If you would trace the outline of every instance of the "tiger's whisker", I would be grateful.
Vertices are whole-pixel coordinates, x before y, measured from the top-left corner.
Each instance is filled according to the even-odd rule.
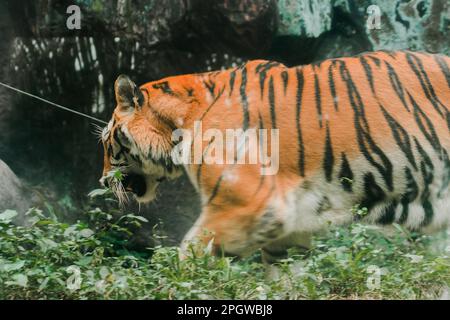
[[[100,141],[101,141],[103,133],[104,128],[94,123],[92,123],[92,124],[94,128],[92,132],[91,133],[96,136],[99,140]]]

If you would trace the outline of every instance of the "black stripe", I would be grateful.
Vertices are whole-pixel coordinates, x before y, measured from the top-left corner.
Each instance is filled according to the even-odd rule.
[[[344,190],[348,192],[352,192],[353,177],[353,173],[351,169],[350,165],[346,157],[345,153],[341,153],[341,168],[339,174],[339,179],[342,186]]]
[[[365,72],[365,74],[370,85],[372,93],[376,96],[375,92],[373,76],[371,67],[370,65],[365,58],[366,57],[360,56],[362,57],[359,57],[360,62],[362,65]]]
[[[221,174],[219,178],[217,180],[215,184],[210,197],[209,198],[207,202],[207,204],[210,204],[214,199],[216,197],[219,190],[220,186],[221,183],[223,178],[223,174]]]
[[[230,88],[229,95],[230,97],[233,91],[235,82],[236,74],[236,70],[232,70],[230,73],[230,77],[229,84]]]
[[[192,97],[194,92],[194,89],[192,88],[183,87],[187,93],[189,97]]]
[[[280,63],[275,61],[268,61],[260,63],[257,67],[256,65],[255,72],[257,73],[266,72],[275,67],[280,66]]]
[[[216,103],[222,95],[225,89],[225,87],[222,87],[218,94],[214,99],[213,101],[203,113],[201,117],[200,116],[199,121],[203,120],[204,118],[208,113],[211,109]]]
[[[424,211],[424,218],[421,224],[421,227],[425,227],[431,223],[434,215],[434,212],[432,204],[428,198],[422,203],[422,204]]]
[[[422,146],[416,138],[417,137],[414,137],[414,141],[416,145],[418,151],[422,159],[425,163],[426,165],[432,169],[434,169],[434,166],[429,156]]]
[[[367,58],[373,61],[377,67],[380,67],[381,63],[380,59],[376,57],[368,55]]]
[[[401,83],[397,74],[394,69],[389,63],[385,61],[385,65],[386,65],[388,70],[388,74],[390,81],[391,85],[399,98],[401,99],[402,104],[409,113],[411,111],[410,110],[406,101],[403,87]]]
[[[113,159],[121,161],[120,156],[124,156],[125,158],[125,153],[129,154],[130,150],[131,149],[123,144],[123,140],[121,140],[121,137],[126,139],[125,140],[129,142],[128,138],[125,137],[118,127],[114,130],[113,134],[113,138],[115,142],[115,145],[117,145],[119,150],[114,154],[114,148],[113,151]]]
[[[391,130],[393,136],[397,144],[404,154],[410,163],[414,168],[417,172],[417,165],[414,158],[413,150],[412,150],[410,138],[407,131],[386,111],[384,107],[380,103],[380,107],[387,122]]]
[[[364,128],[368,129],[368,125],[367,120],[365,116],[365,108],[358,90],[354,82],[351,77],[350,73],[344,61],[339,61],[340,63],[339,69],[341,76],[347,87],[348,94],[351,105],[354,112],[355,118],[355,122],[359,122]]]
[[[277,128],[276,121],[275,99],[274,85],[273,81],[273,77],[271,75],[269,82],[269,90],[268,95],[269,99],[270,111],[271,116],[272,126],[273,129]]]
[[[359,93],[344,62],[342,62],[340,68],[341,76],[347,86],[350,103],[354,113],[354,123],[356,131],[358,144],[360,150],[369,163],[379,171],[385,181],[388,188],[391,192],[393,189],[392,164],[380,147],[378,147],[372,138],[367,120],[365,116],[365,108]],[[381,163],[376,161],[373,155],[377,155]]]
[[[318,113],[319,125],[321,129],[322,127],[322,116],[321,97],[320,86],[317,72],[316,72],[314,67],[313,66],[314,78],[314,84],[315,96],[317,115]]]
[[[423,177],[423,181],[424,189],[420,197],[424,211],[424,219],[421,224],[422,227],[428,225],[432,220],[434,214],[432,205],[429,200],[430,194],[429,186],[433,183],[434,177],[434,166],[430,158],[426,152],[420,144],[417,139],[414,138],[416,143],[417,149],[422,158],[420,165],[421,172]]]
[[[259,129],[263,129],[265,128],[264,126],[264,122],[262,118],[261,114],[258,110],[258,121]]]
[[[446,116],[447,124],[448,129],[450,130],[450,112],[447,112]]]
[[[201,172],[203,165],[204,158],[210,147],[211,146],[214,139],[211,139],[211,140],[206,147],[202,154],[201,162],[198,166],[196,175],[197,183],[199,191],[200,191],[201,187],[201,176],[202,172]]]
[[[154,89],[158,89],[162,91],[163,93],[171,95],[175,95],[172,89],[171,89],[169,84],[168,81],[164,81],[164,82],[157,83],[152,86]]]
[[[377,146],[371,137],[369,132],[362,130],[362,128],[358,128],[357,131],[359,131],[358,136],[358,142],[361,151],[370,164],[376,168],[380,173],[385,181],[388,188],[391,192],[393,189],[392,164],[389,159],[384,153],[381,148]],[[379,157],[382,163],[377,162],[372,155],[371,152]]]
[[[243,112],[243,130],[245,131],[248,129],[249,125],[250,117],[248,109],[248,102],[246,93],[247,75],[247,67],[244,67],[241,73],[241,80],[240,93]]]
[[[263,97],[264,89],[264,85],[267,74],[267,73],[270,69],[279,65],[281,65],[277,62],[270,61],[268,62],[264,62],[255,67],[255,72],[259,74],[259,79],[261,95],[261,100]]]
[[[388,205],[384,208],[383,208],[379,218],[378,219],[377,223],[384,225],[388,225],[393,223],[395,219],[395,212],[398,205],[398,202],[394,200]]]
[[[146,93],[147,97],[147,101],[149,101],[150,97],[149,92],[147,88],[143,88],[139,90],[141,90],[142,93],[142,91]]]
[[[409,203],[413,202],[416,198],[418,196],[419,190],[418,186],[412,174],[410,169],[407,167],[405,167],[406,189],[402,196],[400,201],[402,205],[402,212],[400,217],[398,221],[399,224],[403,224],[407,221],[409,212]]]
[[[264,174],[260,174],[259,183],[253,195],[254,196],[259,192],[263,185],[265,179],[265,175]],[[264,125],[262,117],[259,111],[258,112],[258,117],[259,125],[259,129],[264,130]],[[262,134],[259,134],[259,138],[260,150],[263,150],[263,143],[264,143]],[[262,164],[261,167],[262,169]]]
[[[442,198],[442,194],[448,187],[450,183],[450,160],[448,154],[446,150],[443,150],[443,154],[444,160],[443,159],[444,165],[444,172],[442,176],[442,183],[437,195],[439,197],[437,198]]]
[[[337,97],[335,84],[333,76],[333,69],[335,65],[335,61],[332,61],[328,69],[328,82],[330,89],[331,94],[333,99],[334,108],[337,112],[338,110],[338,97]]]
[[[283,71],[281,72],[282,82],[283,80],[284,95],[286,95],[287,88],[289,79],[289,75],[287,71]]]
[[[429,199],[430,195],[430,190],[429,186],[433,183],[434,176],[433,171],[434,171],[434,167],[433,163],[427,153],[416,138],[414,138],[414,142],[415,142],[420,155],[422,159],[420,163],[420,169],[422,173],[423,180],[423,184],[424,188],[420,197],[420,198],[424,212],[424,218],[421,224],[422,228],[423,227],[429,224],[433,218],[434,213],[433,211],[433,207],[431,204]]]
[[[446,79],[448,85],[450,88],[450,71],[448,66],[443,56],[439,55],[434,55],[434,58],[437,63],[438,64],[441,71]]]
[[[411,95],[407,92],[412,105],[413,105],[414,117],[419,128],[425,137],[439,156],[441,159],[441,149],[442,149],[439,138],[436,133],[433,124],[423,111],[421,109]]]
[[[434,177],[433,172],[425,163],[426,162],[421,162],[421,169],[424,181],[424,189],[421,195],[422,207],[423,205],[425,215],[423,220],[421,224],[422,227],[428,225],[431,221],[434,214],[432,206],[429,199],[430,195],[429,185],[433,182]]]
[[[259,75],[260,92],[261,99],[263,99],[264,87],[265,80],[266,76],[266,72],[261,72]]]
[[[208,81],[204,81],[204,84],[209,91],[211,95],[214,99],[215,96],[215,93],[214,93],[216,85],[212,80],[206,80]]]
[[[405,53],[406,55],[407,61],[414,73],[418,79],[425,95],[432,105],[437,112],[443,117],[444,115],[441,107],[446,111],[448,111],[444,105],[440,101],[437,96],[424,69],[421,60],[417,56],[410,53]]]
[[[305,153],[302,135],[301,124],[301,108],[303,88],[304,84],[304,80],[303,71],[297,68],[296,71],[297,84],[296,103],[296,124],[299,150],[298,151],[298,164],[300,176],[305,177]]]
[[[122,131],[119,127],[115,129],[114,136],[114,137],[118,143],[129,151],[132,145],[132,143],[128,138]]]
[[[327,121],[326,126],[326,133],[325,146],[324,155],[323,166],[325,173],[326,180],[329,182],[332,180],[332,175],[334,162],[334,158],[331,139],[330,134],[329,125]]]
[[[370,210],[378,203],[384,200],[386,196],[384,192],[381,187],[377,184],[373,174],[369,172],[364,175],[364,193],[365,191],[364,197],[360,203],[361,207]]]

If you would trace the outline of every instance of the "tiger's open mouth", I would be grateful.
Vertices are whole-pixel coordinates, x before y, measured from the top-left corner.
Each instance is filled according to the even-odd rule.
[[[137,196],[137,197],[141,197],[145,195],[147,191],[147,187],[146,178],[142,175],[130,173],[126,174],[122,182],[126,191],[131,192]]]

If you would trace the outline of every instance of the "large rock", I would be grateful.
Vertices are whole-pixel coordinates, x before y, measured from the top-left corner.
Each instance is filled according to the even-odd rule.
[[[16,210],[19,214],[19,223],[23,223],[24,213],[31,207],[33,202],[32,200],[33,196],[31,192],[23,185],[19,179],[5,163],[0,159],[0,213],[7,209]]]

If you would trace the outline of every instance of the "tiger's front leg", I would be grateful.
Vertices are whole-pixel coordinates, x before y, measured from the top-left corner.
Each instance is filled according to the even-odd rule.
[[[280,271],[278,266],[276,265],[279,261],[288,257],[288,248],[297,248],[305,252],[311,249],[312,241],[312,233],[299,233],[295,232],[290,234],[285,237],[278,239],[265,245],[262,249],[262,262],[264,263],[266,270],[266,278],[269,280],[278,280],[280,276]]]
[[[285,226],[283,220],[270,206],[257,215],[251,214],[250,208],[237,208],[221,212],[216,211],[212,208],[206,208],[182,241],[180,254],[182,259],[193,253],[197,256],[202,255],[206,248],[212,253],[218,255],[228,255],[244,257],[261,248],[262,252],[262,262],[265,264],[267,280],[278,280],[280,272],[276,263],[287,257],[287,248],[297,247],[307,252],[311,247],[311,233],[299,233],[295,232],[285,235]]]
[[[204,246],[210,245],[212,253],[244,257],[249,255],[258,249],[275,240],[283,237],[284,233],[284,220],[272,208],[268,207],[259,210],[251,206],[231,207],[221,210],[214,206],[207,206],[184,238],[181,244],[181,257],[184,257],[200,243]]]

